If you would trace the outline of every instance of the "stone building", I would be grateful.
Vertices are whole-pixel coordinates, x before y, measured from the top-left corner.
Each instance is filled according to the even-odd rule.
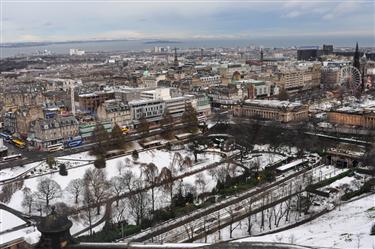
[[[30,126],[30,133],[28,138],[30,146],[35,149],[42,150],[46,150],[48,146],[53,144],[62,143],[71,138],[79,135],[79,123],[77,119],[73,116],[69,116],[65,117],[59,117],[47,119],[38,119],[32,122]]]
[[[193,100],[193,106],[196,110],[198,117],[207,117],[211,115],[211,104],[210,100],[206,95],[202,94],[197,94]]]
[[[115,123],[116,124],[120,126],[127,126],[130,124],[131,120],[130,109],[129,105],[123,103],[123,102],[115,100],[107,100],[98,107],[97,112],[97,116],[99,121],[110,121],[114,127]]]
[[[336,147],[328,149],[326,154],[327,164],[331,165],[335,165],[335,166],[344,168],[351,167],[356,167],[362,162],[366,152],[366,150],[364,147],[356,145],[344,143],[339,143]]]
[[[302,104],[298,102],[294,102],[273,100],[246,100],[243,104],[235,106],[233,110],[233,115],[236,117],[242,117],[260,119],[271,120],[284,123],[304,121],[308,119],[308,106]]]
[[[3,121],[4,125],[3,129],[7,132],[11,134],[15,133],[17,129],[17,125],[16,112],[14,111],[9,111],[5,113],[4,113],[3,117]]]
[[[374,129],[375,127],[375,113],[372,111],[367,110],[363,110],[351,111],[342,109],[338,109],[338,110],[329,111],[327,115],[328,117],[328,122],[340,125],[352,126],[356,126],[370,129]]]
[[[322,67],[321,70],[321,83],[325,89],[332,89],[339,83],[340,69],[337,67]]]
[[[133,101],[129,102],[129,104],[131,112],[131,117],[133,121],[137,121],[138,120],[142,117],[144,117],[151,120],[160,119],[164,113],[165,107],[165,102],[162,100],[139,100],[137,101]]]
[[[288,67],[280,69],[278,73],[276,73],[272,80],[281,88],[285,89],[290,92],[294,92],[316,88],[320,86],[321,79],[320,64],[315,64],[294,67]]]
[[[96,112],[99,105],[103,103],[104,101],[115,98],[115,95],[113,91],[106,92],[104,91],[99,91],[97,92],[85,94],[80,94],[79,97],[79,108],[83,111]]]
[[[46,97],[40,92],[33,92],[21,91],[19,92],[7,92],[7,93],[3,95],[3,102],[4,106],[29,106],[40,105],[44,103],[46,99]]]

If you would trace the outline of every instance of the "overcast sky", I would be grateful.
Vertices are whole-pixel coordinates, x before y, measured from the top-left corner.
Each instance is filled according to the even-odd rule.
[[[163,0],[133,1],[117,0],[113,1],[101,0],[86,1],[60,0],[1,0],[1,20],[2,42],[51,41],[83,40],[92,39],[230,39],[300,39],[319,38],[330,41],[341,40],[355,40],[370,45],[375,44],[375,1],[338,0],[326,1],[322,0],[314,1],[296,0],[250,1],[240,0],[236,1],[190,0]]]

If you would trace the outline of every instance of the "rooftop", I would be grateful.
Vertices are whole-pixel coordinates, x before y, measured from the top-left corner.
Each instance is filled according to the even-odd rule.
[[[252,105],[262,106],[266,107],[277,108],[296,108],[301,107],[304,105],[299,102],[282,101],[278,100],[260,100],[254,99],[256,100],[248,99],[250,100],[245,100],[245,104]]]

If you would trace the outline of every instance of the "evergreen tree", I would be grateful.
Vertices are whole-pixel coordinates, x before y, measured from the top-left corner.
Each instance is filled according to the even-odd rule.
[[[122,149],[124,147],[125,143],[125,138],[123,134],[122,129],[116,123],[111,132],[111,144],[114,148],[118,149]]]
[[[105,168],[106,166],[106,161],[104,157],[99,155],[94,162],[94,163],[95,168],[102,169],[100,168]]]
[[[149,131],[150,125],[144,115],[139,119],[139,123],[137,127],[137,132],[140,134],[147,134]]]
[[[67,176],[68,174],[68,170],[67,172],[66,165],[64,164],[60,164],[59,167],[59,174],[63,176]]]
[[[278,99],[282,101],[288,100],[289,99],[289,95],[285,88],[281,88],[279,93],[278,95]]]
[[[110,137],[108,133],[102,124],[98,123],[97,123],[95,128],[93,132],[93,142],[97,143],[94,145],[92,149],[92,154],[94,155],[98,155],[103,156],[107,153]]]
[[[134,150],[132,153],[132,157],[135,162],[139,157],[139,155],[137,150]]]
[[[193,107],[191,103],[186,103],[185,106],[185,111],[182,116],[182,119],[183,123],[189,126],[189,130],[192,132],[196,132],[197,130],[198,122],[197,113]]]
[[[56,161],[54,157],[52,156],[48,157],[47,156],[46,162],[50,169],[55,165],[56,165]]]
[[[168,139],[172,138],[174,134],[173,128],[174,126],[174,120],[172,116],[169,112],[168,109],[166,109],[163,115],[163,119],[160,122],[160,126],[163,130],[162,134],[161,135],[163,138]]]

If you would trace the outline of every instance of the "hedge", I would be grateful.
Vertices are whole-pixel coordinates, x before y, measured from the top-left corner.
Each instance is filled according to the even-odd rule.
[[[311,189],[317,189],[328,185],[334,182],[347,176],[351,176],[353,174],[353,170],[351,169],[348,170],[335,176],[324,180],[314,184],[309,185],[306,189],[308,190]]]

